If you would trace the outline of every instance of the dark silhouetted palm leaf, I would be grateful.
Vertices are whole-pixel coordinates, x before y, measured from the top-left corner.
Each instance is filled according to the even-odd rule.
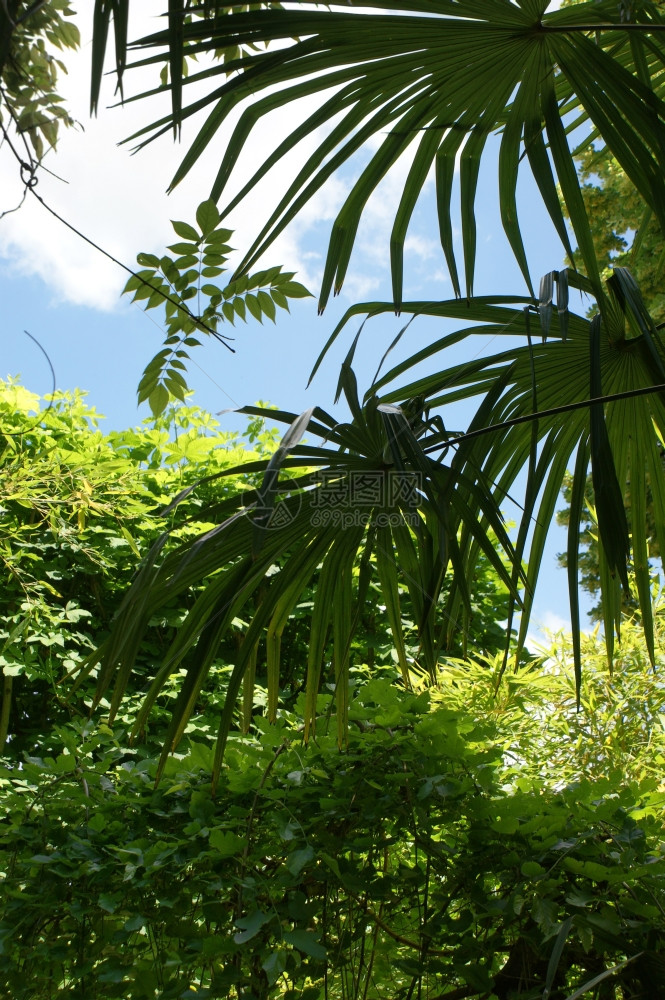
[[[264,471],[262,487],[222,503],[211,513],[197,511],[197,519],[219,520],[218,526],[161,559],[166,538],[158,541],[127,595],[109,640],[87,665],[100,662],[99,697],[113,684],[111,715],[117,710],[130,676],[136,652],[150,618],[195,584],[206,584],[180,627],[153,681],[135,725],[139,731],[168,677],[184,664],[185,674],[173,712],[162,762],[181,737],[220,644],[240,616],[245,623],[244,637],[230,678],[221,720],[215,771],[217,775],[243,678],[252,678],[258,649],[266,665],[270,718],[276,713],[280,671],[280,640],[285,625],[313,582],[316,586],[311,619],[307,669],[306,736],[314,724],[324,655],[332,654],[340,742],[344,740],[350,647],[367,604],[370,579],[376,574],[404,683],[409,684],[410,657],[407,648],[416,645],[418,662],[434,676],[438,654],[447,634],[438,598],[449,566],[457,582],[456,592],[468,606],[469,555],[482,551],[508,588],[517,593],[508,565],[514,561],[512,547],[495,504],[467,465],[457,462],[455,469],[426,454],[430,433],[415,433],[402,407],[381,404],[373,394],[362,407],[356,395],[354,375],[348,367],[343,374],[343,389],[355,418],[341,425],[319,408],[301,416],[248,406],[244,412],[281,420],[291,425],[273,460],[227,470],[222,475]],[[401,614],[405,601],[415,622],[415,637],[405,638]],[[326,439],[327,447],[298,444],[305,430]],[[285,470],[304,470],[297,477],[284,479]],[[173,502],[182,502],[191,488]]]

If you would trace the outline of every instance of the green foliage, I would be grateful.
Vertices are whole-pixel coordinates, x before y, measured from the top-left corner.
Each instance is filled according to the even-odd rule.
[[[153,546],[159,553],[155,571],[168,574],[182,547],[197,539],[205,541],[226,510],[244,511],[257,496],[258,475],[276,444],[277,430],[266,430],[266,421],[284,416],[269,408],[257,406],[245,432],[251,451],[234,434],[220,433],[216,420],[196,408],[179,405],[136,429],[104,435],[97,427],[97,417],[80,395],[58,395],[50,407],[39,412],[39,399],[16,383],[3,385],[0,402],[4,430],[2,508],[0,552],[6,583],[2,592],[0,651],[6,689],[0,734],[17,747],[34,752],[49,725],[68,718],[71,711],[86,711],[93,694],[88,684],[80,683],[79,699],[66,704],[62,677],[77,673],[108,634],[141,557]],[[187,575],[188,583],[171,587],[145,619],[131,674],[123,678],[124,691],[137,697],[162,664],[158,689],[154,685],[147,704],[155,708],[150,725],[159,727],[168,706],[168,719],[179,717],[173,703],[175,693],[202,661],[172,656],[180,641],[177,627],[195,622],[195,637],[207,638],[200,609],[208,603],[207,583],[217,588],[236,567],[231,556],[229,564],[209,565],[207,576]],[[363,562],[353,568],[351,586],[359,594],[353,644],[346,657],[347,664],[392,664],[397,634],[405,673],[420,655],[415,635],[418,608],[407,585],[399,581],[391,618],[381,607],[381,591],[374,567],[376,540],[369,532]],[[474,602],[464,618],[451,598],[448,581],[441,581],[444,612],[441,643],[461,653],[460,632],[490,655],[503,646],[505,632],[496,619],[507,611],[509,587],[499,583],[492,560],[486,554],[477,561]],[[274,568],[257,604],[230,590],[234,610],[224,632],[206,654],[216,704],[223,703],[229,676],[253,616],[272,605],[286,577],[281,535],[268,533],[264,554]],[[302,668],[310,657],[311,617],[316,588],[327,569],[316,564],[289,603],[290,613],[279,625],[282,698],[294,700],[308,682],[313,705],[317,686]],[[277,703],[274,649],[265,662],[262,656],[245,683],[243,724],[249,727],[254,707],[263,704],[266,685],[270,689],[269,706]],[[336,640],[322,631],[320,655],[328,662]],[[208,696],[202,689],[188,709],[194,716]],[[330,604],[318,605],[317,617],[336,614]],[[172,507],[170,500],[178,490],[188,501]],[[240,531],[252,527],[248,516],[237,520]],[[395,529],[402,550],[407,542],[403,533]],[[147,726],[147,713],[142,711],[139,731]],[[326,529],[339,536],[336,519]],[[340,543],[354,540],[344,531]],[[198,543],[206,560],[208,546]]]
[[[590,220],[600,266],[607,278],[615,266],[628,266],[638,282],[647,307],[656,323],[662,323],[665,318],[665,296],[662,290],[665,258],[665,248],[662,231],[645,202],[619,165],[606,149],[598,150],[592,147],[584,151],[579,158],[580,173],[584,183],[582,191]]]
[[[15,382],[0,383],[0,574],[0,664],[4,678],[3,708],[0,717],[0,744],[9,736],[13,747],[34,752],[51,723],[68,719],[73,708],[66,705],[62,677],[76,670],[106,632],[142,557],[167,527],[175,542],[211,526],[200,514],[213,497],[205,482],[188,504],[187,519],[177,509],[166,520],[159,515],[175,491],[223,468],[257,460],[264,450],[274,446],[274,434],[256,421],[249,425],[255,447],[246,451],[238,435],[219,431],[218,421],[195,407],[179,406],[133,430],[103,434],[98,428],[98,414],[85,403],[83,393],[57,393],[41,412],[39,398]],[[136,667],[132,690],[152,668],[191,600],[192,594],[165,605],[159,618],[151,622]],[[229,477],[213,492],[217,502],[246,486],[239,477]]]
[[[375,581],[379,586],[382,628],[389,627],[395,656],[406,684],[411,663],[421,663],[433,678],[441,649],[448,647],[472,614],[467,578],[475,575],[481,553],[507,593],[515,597],[517,581],[508,568],[514,561],[512,546],[501,518],[485,501],[464,463],[469,450],[461,448],[450,468],[425,452],[441,446],[440,430],[413,429],[401,407],[382,404],[372,393],[360,404],[352,369],[343,370],[342,385],[354,420],[343,424],[318,407],[301,415],[246,406],[243,412],[276,419],[290,426],[273,457],[251,467],[262,474],[261,487],[227,499],[205,518],[218,526],[184,542],[162,559],[161,540],[153,547],[128,593],[108,639],[87,659],[87,669],[99,664],[98,697],[111,690],[114,709],[119,705],[149,621],[194,584],[202,588],[162,661],[135,725],[140,730],[154,700],[177,665],[186,667],[164,746],[162,765],[180,739],[219,648],[241,620],[243,627],[219,727],[214,773],[216,781],[242,684],[251,690],[255,659],[265,657],[270,718],[275,716],[282,671],[282,637],[289,618],[302,608],[307,617],[308,655],[300,670],[306,686],[305,736],[313,729],[317,691],[328,663],[343,700],[356,638],[376,605]],[[342,699],[338,716],[338,742],[346,740],[346,706]],[[324,448],[300,443],[306,428],[325,440]],[[445,572],[449,559],[456,571],[449,581]],[[236,475],[241,469],[231,467],[218,475]],[[297,469],[297,479],[283,473]],[[187,499],[184,492],[173,503]]]
[[[220,322],[235,323],[236,317],[246,321],[247,314],[262,323],[264,316],[275,322],[277,306],[288,311],[288,299],[306,297],[310,294],[304,286],[293,280],[294,272],[283,272],[279,266],[240,277],[221,286],[210,281],[224,273],[228,254],[232,249],[228,244],[232,231],[219,226],[220,216],[215,204],[210,199],[199,205],[196,214],[197,228],[183,221],[171,222],[179,241],[167,247],[175,256],[139,253],[136,260],[144,268],[129,278],[124,291],[134,293],[132,301],[147,300],[145,309],[164,306],[167,332],[164,346],[146,366],[138,388],[138,403],[148,400],[154,416],[159,416],[173,399],[184,402],[188,389],[185,377],[188,348],[201,345],[194,333],[212,335],[228,347],[229,336],[217,332]]]
[[[308,0],[292,8],[253,7],[220,15],[218,4],[203,5],[201,18],[179,19],[174,7],[165,30],[134,42],[144,65],[170,59],[172,113],[136,133],[145,143],[205,109],[208,115],[172,180],[178,184],[207,149],[211,136],[239,111],[211,189],[211,200],[220,201],[231,183],[248,136],[273,111],[288,115],[284,134],[222,210],[222,216],[249,197],[255,184],[296,147],[316,137],[316,145],[244,254],[233,278],[243,277],[334,172],[363,150],[368,156],[332,227],[319,300],[320,309],[343,286],[366,202],[405,153],[414,152],[394,213],[390,244],[392,300],[354,306],[328,340],[328,347],[352,317],[395,311],[459,320],[460,328],[406,360],[371,385],[354,410],[344,441],[335,443],[325,419],[291,416],[292,425],[258,495],[267,516],[278,500],[291,497],[292,483],[277,472],[307,460],[296,446],[304,429],[339,445],[328,466],[338,472],[348,458],[401,463],[407,474],[424,475],[432,514],[404,543],[398,557],[411,585],[419,657],[431,672],[442,643],[432,620],[446,575],[450,575],[454,623],[472,612],[471,581],[479,554],[503,536],[499,510],[526,469],[528,483],[515,545],[503,549],[512,566],[505,582],[513,603],[507,619],[522,605],[518,646],[523,645],[546,538],[568,463],[577,456],[567,555],[572,624],[579,632],[578,561],[584,482],[591,467],[598,525],[602,610],[609,659],[629,586],[628,564],[631,560],[647,646],[654,656],[648,554],[641,527],[646,521],[647,475],[657,534],[665,524],[665,482],[657,445],[664,432],[662,398],[650,389],[665,382],[665,354],[660,333],[633,277],[620,266],[605,281],[570,137],[581,135],[584,146],[597,140],[613,155],[661,228],[665,222],[665,190],[661,168],[665,137],[663,10],[649,0],[579,2],[550,11],[545,0],[413,0],[405,6],[381,0],[369,10],[354,4],[337,11]],[[492,153],[491,134],[498,141],[498,200],[504,231],[524,277],[528,294],[474,296],[476,248],[475,201],[481,165]],[[441,243],[455,294],[467,300],[403,302],[404,245],[425,181],[433,172]],[[572,267],[544,275],[536,296],[519,226],[518,180],[530,170]],[[267,626],[278,670],[280,622],[315,569],[313,549],[290,559],[298,539],[285,533],[272,555],[289,553],[288,574],[268,587],[284,603],[253,615],[249,643],[239,657],[233,694]],[[211,551],[222,552],[225,566],[245,558],[246,576],[238,575],[239,599],[257,601],[264,582],[254,561],[261,546],[231,516],[215,536],[181,557],[188,569],[220,568]],[[407,400],[421,399],[424,412],[473,396],[481,400],[466,437],[428,420],[405,462],[396,427],[405,428]],[[484,333],[518,336],[520,343],[481,360],[471,346],[465,363],[424,372],[420,365],[438,363],[443,351]],[[127,672],[143,623],[128,612],[118,637],[105,652],[104,684],[118,660]],[[396,571],[388,556],[383,565],[382,592],[402,667],[406,652],[400,636]],[[184,78],[181,60],[236,47],[240,57]],[[342,672],[354,637],[348,602],[336,612],[338,657]],[[598,313],[591,323],[569,312],[568,285],[592,296]],[[168,579],[147,569],[132,594],[160,603]],[[465,274],[461,278],[453,232],[453,193],[458,191]],[[355,336],[340,373],[340,391],[352,398]],[[382,441],[367,441],[374,410],[388,417]],[[294,120],[299,98],[317,97],[317,107],[304,121]],[[181,97],[192,80],[210,87],[183,109]],[[630,480],[631,542],[622,485]],[[192,621],[180,640],[179,654],[193,645]],[[212,589],[200,612],[216,622]],[[339,544],[339,552],[360,551],[360,537]],[[626,399],[593,405],[588,400],[617,394]],[[545,344],[535,348],[536,316]],[[397,544],[393,536],[380,540],[387,553]],[[576,669],[581,674],[580,643],[575,639]],[[341,589],[345,568],[330,574]],[[150,374],[159,380],[164,354]],[[201,658],[203,675],[212,647]],[[264,574],[273,567],[265,551]],[[162,384],[156,403],[167,398]]]
[[[5,0],[0,6],[0,122],[7,128],[10,122],[15,126],[17,133],[30,141],[38,160],[44,155],[44,141],[55,149],[60,123],[69,126],[73,124],[57,92],[58,70],[67,73],[64,63],[53,55],[53,49],[78,48],[80,41],[79,29],[70,20],[75,11],[66,0],[47,0],[38,4],[27,0]]]
[[[0,771],[3,821],[0,827],[0,869],[3,873],[0,984],[17,1000],[90,995],[99,998],[196,997],[403,1000],[416,995],[505,1000],[546,995],[560,1000],[601,981],[604,1000],[650,995],[665,979],[665,872],[662,768],[665,757],[662,684],[647,668],[639,632],[627,627],[611,689],[597,640],[587,639],[581,713],[577,714],[570,648],[553,646],[548,658],[509,678],[492,694],[499,667],[444,661],[436,687],[418,694],[399,689],[390,673],[354,674],[349,692],[350,739],[343,753],[337,747],[331,686],[318,697],[318,740],[302,745],[302,698],[294,713],[282,709],[276,725],[257,717],[254,734],[231,738],[216,799],[210,793],[214,721],[205,710],[198,715],[156,789],[154,744],[128,747],[125,716],[112,729],[98,720],[59,727],[16,769],[15,760]],[[658,616],[658,656],[664,654]]]

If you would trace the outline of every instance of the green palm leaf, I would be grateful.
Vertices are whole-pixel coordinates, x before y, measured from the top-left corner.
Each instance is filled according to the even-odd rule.
[[[584,266],[600,303],[604,296],[566,132],[575,119],[601,135],[660,222],[665,225],[665,189],[662,172],[665,144],[663,81],[665,18],[653,4],[632,4],[632,21],[627,21],[616,1],[587,2],[548,13],[546,0],[426,0],[398,3],[390,0],[334,11],[307,0],[290,9],[262,9],[178,20],[175,1],[170,5],[168,28],[133,43],[131,48],[148,54],[137,65],[162,62],[169,53],[172,77],[173,112],[133,136],[147,141],[203,110],[208,115],[174,176],[173,185],[184,177],[237,106],[245,109],[230,138],[211,191],[216,200],[222,197],[249,134],[269,112],[289,109],[301,97],[319,95],[318,109],[289,132],[223,210],[227,212],[244,199],[272,166],[316,130],[317,148],[297,174],[238,268],[246,272],[334,171],[372,138],[382,140],[349,194],[332,228],[320,299],[321,308],[344,281],[360,220],[369,196],[407,150],[415,155],[395,215],[390,244],[394,302],[399,306],[402,296],[404,242],[411,217],[430,169],[435,172],[441,241],[456,292],[459,288],[450,215],[455,160],[460,156],[460,196],[467,297],[472,294],[476,251],[474,210],[478,173],[489,135],[500,132],[499,197],[503,226],[529,287],[531,283],[520,235],[515,194],[519,167],[526,155],[546,205],[570,256],[570,249],[553,181],[558,180]],[[244,54],[234,62],[214,65],[183,79],[176,74],[179,57],[239,48]],[[209,81],[210,92],[181,109],[181,94],[190,81]]]
[[[531,333],[534,322],[518,297],[517,308],[508,308],[504,297],[478,299],[461,311],[458,299],[439,303],[404,303],[402,309],[407,314],[459,319],[462,314],[471,326],[441,338],[397,365],[371,387],[386,403],[414,396],[422,397],[427,405],[447,411],[458,400],[477,398],[483,401],[466,433],[432,433],[424,450],[427,455],[447,444],[456,451],[451,466],[457,476],[474,476],[478,485],[465,490],[468,506],[458,544],[465,566],[471,566],[481,535],[468,536],[465,530],[475,517],[483,524],[476,487],[494,496],[497,507],[519,492],[516,482],[525,468],[529,469],[515,548],[516,559],[528,558],[518,648],[525,640],[543,551],[567,468],[576,464],[568,543],[569,583],[573,632],[580,630],[576,571],[584,484],[591,460],[602,561],[601,595],[605,611],[608,652],[612,656],[614,635],[620,621],[621,587],[628,587],[627,564],[632,564],[647,645],[653,651],[649,571],[645,539],[647,482],[651,491],[657,534],[665,529],[665,479],[659,445],[665,438],[665,400],[663,392],[643,393],[646,388],[665,384],[665,348],[629,273],[618,267],[608,285],[606,317],[589,320],[566,311],[567,279],[558,274],[562,308],[540,316],[551,332],[548,341],[532,344]],[[442,355],[460,340],[480,333],[523,337],[524,345],[451,367],[440,367]],[[404,376],[425,360],[436,370],[405,383]],[[459,577],[456,573],[451,587],[449,613],[457,617]],[[367,303],[364,312],[372,316],[392,310],[392,303]],[[625,393],[629,397],[606,403],[576,405],[595,397]],[[354,306],[332,335],[338,337],[348,320],[363,312],[363,306]],[[633,536],[629,540],[623,494],[632,512]],[[580,652],[576,641],[575,659],[579,682]],[[534,299],[531,306],[535,318],[539,305]]]
[[[291,421],[289,413],[281,415],[290,425],[274,460],[264,462],[263,486],[222,503],[214,510],[221,523],[163,557],[165,538],[161,538],[127,595],[108,641],[87,662],[87,670],[100,663],[98,699],[112,686],[111,715],[117,708],[126,688],[140,640],[151,617],[196,583],[206,583],[183,621],[154,678],[134,726],[137,734],[170,676],[180,667],[184,674],[165,741],[160,773],[169,752],[178,744],[223,639],[241,618],[248,624],[230,678],[221,720],[215,766],[217,775],[243,680],[253,673],[258,657],[265,655],[270,715],[275,715],[280,679],[280,650],[282,630],[312,584],[317,584],[311,620],[307,679],[307,733],[315,724],[316,698],[330,636],[332,643],[332,671],[336,694],[339,741],[345,738],[351,641],[357,630],[372,575],[378,580],[405,684],[409,684],[412,645],[417,645],[419,662],[434,676],[440,641],[435,639],[441,591],[448,570],[458,578],[458,589],[468,603],[468,546],[459,546],[460,531],[483,551],[507,587],[517,595],[509,570],[513,549],[494,503],[466,467],[457,471],[428,456],[429,433],[414,435],[406,410],[392,405],[384,409],[373,394],[350,423],[327,427],[308,413]],[[329,448],[299,444],[302,434],[313,426],[335,440]],[[403,623],[405,603],[415,624],[415,633],[407,637]],[[356,387],[349,370],[344,378],[347,395],[353,399]],[[310,469],[291,480],[286,471],[305,465]],[[276,411],[250,407],[252,413],[274,418]],[[397,462],[383,460],[391,441]],[[246,682],[243,711],[247,718],[249,694]],[[210,520],[212,512],[196,511],[196,517]],[[358,569],[358,583],[353,585],[354,567]]]

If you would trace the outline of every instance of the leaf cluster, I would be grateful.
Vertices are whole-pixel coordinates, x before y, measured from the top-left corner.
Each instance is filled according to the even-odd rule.
[[[65,64],[53,54],[53,49],[77,49],[80,43],[80,32],[71,19],[75,12],[66,0],[47,0],[41,4],[22,0],[8,0],[0,6],[0,123],[7,127],[10,121],[15,126],[17,133],[29,139],[38,161],[43,158],[46,141],[47,147],[56,148],[59,125],[70,126],[74,124],[63,104],[63,99],[57,92],[58,71],[67,73]]]
[[[131,276],[124,289],[125,293],[133,292],[132,302],[146,300],[145,310],[164,306],[167,333],[163,347],[146,366],[138,387],[138,402],[148,401],[154,415],[159,417],[172,399],[184,402],[188,389],[185,377],[189,348],[201,345],[194,333],[212,335],[228,347],[229,336],[218,332],[219,323],[234,324],[237,317],[246,322],[247,314],[261,323],[264,316],[275,322],[277,307],[288,311],[288,299],[305,297],[310,294],[303,285],[293,280],[295,272],[285,272],[278,266],[240,277],[222,286],[211,281],[225,273],[232,231],[219,226],[220,215],[213,201],[208,199],[197,208],[196,216],[197,228],[186,222],[173,221],[172,226],[180,241],[167,247],[175,256],[138,253],[137,260],[142,269]]]
[[[168,526],[174,543],[210,527],[202,508],[245,487],[240,478],[228,477],[213,495],[203,485],[184,516],[178,509],[165,520],[160,514],[175,490],[222,468],[255,460],[272,445],[273,433],[253,423],[254,448],[246,450],[239,435],[221,431],[210,414],[182,405],[138,428],[105,434],[98,427],[98,416],[80,393],[57,393],[41,411],[39,398],[16,382],[0,383],[0,576],[0,663],[4,683],[0,729],[0,743],[33,752],[53,721],[69,719],[72,712],[87,712],[85,690],[82,700],[67,705],[63,678],[77,669],[108,630],[140,559]],[[139,689],[191,601],[192,593],[181,595],[180,602],[167,602],[149,627],[130,690]]]
[[[273,418],[290,426],[272,458],[246,466],[246,471],[261,473],[261,485],[223,501],[208,518],[217,526],[183,542],[162,559],[163,537],[153,546],[125,599],[108,640],[86,661],[86,671],[99,665],[98,698],[111,689],[111,714],[119,708],[149,621],[161,608],[196,584],[202,588],[157,671],[136,722],[137,734],[170,675],[181,665],[186,669],[164,747],[162,765],[180,740],[220,646],[241,621],[242,630],[220,722],[214,771],[217,778],[241,686],[250,706],[256,663],[265,659],[270,719],[275,717],[281,680],[282,638],[289,619],[303,606],[308,620],[305,735],[314,731],[316,697],[324,670],[330,670],[339,691],[338,741],[346,741],[346,691],[354,642],[376,600],[373,583],[378,581],[384,613],[404,683],[409,683],[410,664],[418,661],[434,677],[438,656],[470,618],[471,604],[467,581],[475,574],[481,553],[507,593],[517,600],[516,583],[509,569],[513,550],[505,526],[476,484],[476,472],[465,467],[466,449],[461,449],[450,467],[426,453],[427,446],[444,448],[439,430],[427,435],[425,425],[414,430],[406,415],[410,409],[380,403],[371,391],[361,406],[352,370],[346,366],[340,383],[354,418],[343,424],[319,407],[302,415],[247,406],[242,412]],[[324,439],[321,447],[300,443],[306,429]],[[173,500],[176,505],[186,501],[193,490],[185,489]],[[218,474],[216,480],[242,471],[231,467]],[[450,580],[445,579],[449,562],[456,568]]]

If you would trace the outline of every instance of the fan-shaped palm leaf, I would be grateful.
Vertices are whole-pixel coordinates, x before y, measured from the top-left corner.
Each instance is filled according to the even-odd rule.
[[[617,268],[609,284],[605,317],[591,320],[563,311],[548,317],[550,339],[534,344],[530,335],[538,332],[537,303],[509,308],[505,297],[477,299],[468,306],[456,300],[439,303],[404,303],[403,312],[445,318],[465,318],[470,326],[441,338],[390,370],[370,388],[386,402],[419,395],[433,411],[463,399],[484,398],[474,420],[462,436],[443,430],[430,436],[425,453],[450,443],[457,451],[450,468],[468,475],[472,468],[501,505],[525,468],[529,470],[515,551],[518,559],[528,555],[527,582],[518,644],[524,643],[546,539],[567,468],[575,461],[575,489],[571,505],[568,547],[569,582],[573,631],[578,643],[579,619],[577,564],[584,485],[591,460],[601,551],[601,588],[608,652],[612,656],[614,631],[618,628],[622,586],[627,586],[626,565],[630,555],[648,648],[653,652],[649,572],[645,536],[647,482],[652,490],[654,517],[658,538],[665,529],[665,481],[659,447],[665,433],[665,392],[648,390],[665,385],[665,347],[643,304],[637,287],[627,270]],[[403,379],[417,364],[436,361],[461,338],[476,334],[522,337],[525,345],[434,372],[404,383]],[[330,340],[337,336],[352,317],[392,311],[392,303],[367,303],[349,310]],[[469,516],[460,530],[459,551],[466,566],[472,566],[477,536],[468,535]],[[447,613],[453,621],[460,598],[454,578]],[[623,495],[632,511],[633,536],[629,542]],[[588,400],[606,395],[623,397],[591,406]],[[573,275],[574,283],[588,291],[590,283]],[[580,670],[578,645],[575,666]]]
[[[317,147],[292,182],[238,268],[248,269],[334,171],[372,139],[383,137],[344,203],[332,229],[320,300],[321,308],[344,281],[361,215],[372,192],[408,149],[414,157],[395,216],[390,245],[394,302],[401,303],[404,241],[413,211],[429,171],[435,172],[441,240],[456,292],[460,291],[452,237],[451,202],[455,164],[460,157],[460,193],[467,297],[473,293],[475,253],[474,203],[480,162],[491,134],[500,131],[499,192],[503,226],[529,286],[530,278],[519,229],[515,193],[520,162],[526,157],[567,252],[573,258],[553,178],[558,180],[586,272],[601,304],[604,296],[566,131],[575,115],[599,133],[658,218],[665,226],[665,189],[662,166],[665,156],[665,104],[662,99],[665,19],[656,4],[632,2],[629,17],[617,0],[595,0],[547,13],[548,0],[378,0],[334,10],[306,0],[286,9],[259,8],[215,18],[213,3],[209,15],[183,24],[170,12],[168,28],[135,42],[131,48],[157,52],[138,63],[162,62],[166,51],[196,55],[238,47],[248,53],[234,62],[207,68],[184,79],[173,77],[174,113],[136,134],[154,137],[205,108],[209,114],[173,178],[176,185],[187,173],[235,108],[244,106],[212,186],[214,200],[221,198],[250,132],[272,111],[288,109],[298,98],[319,95],[318,108],[284,137],[223,211],[240,203],[269,169],[302,140],[317,131]],[[182,83],[210,80],[211,91],[181,110]]]
[[[166,741],[163,760],[180,739],[223,637],[240,617],[246,622],[243,640],[233,666],[221,720],[215,770],[217,775],[243,678],[252,678],[258,655],[265,658],[270,713],[274,717],[280,678],[280,640],[286,622],[314,580],[316,584],[310,631],[305,722],[307,734],[315,723],[317,694],[326,651],[331,650],[340,741],[344,739],[350,645],[365,605],[370,577],[376,572],[403,679],[409,684],[409,659],[402,621],[404,602],[416,624],[418,659],[433,675],[442,638],[437,603],[449,564],[464,602],[468,602],[466,553],[457,540],[460,534],[480,548],[508,587],[517,592],[505,563],[513,561],[512,546],[492,500],[466,468],[452,469],[426,454],[429,432],[414,431],[405,411],[395,405],[383,406],[373,394],[362,407],[356,395],[353,372],[344,371],[343,388],[355,417],[343,425],[318,408],[302,416],[252,407],[243,411],[287,422],[291,426],[272,461],[226,470],[221,476],[264,469],[263,486],[227,501],[202,517],[220,520],[218,526],[162,557],[166,537],[157,543],[126,597],[109,639],[89,660],[88,669],[99,661],[98,697],[112,684],[111,715],[116,711],[129,680],[136,652],[148,621],[159,609],[195,584],[206,583],[178,631],[150,688],[134,727],[138,731],[169,676],[183,663],[185,672]],[[305,431],[325,437],[327,447],[298,444]],[[285,470],[301,470],[295,479],[284,478]],[[355,567],[359,575],[356,586],[351,582]],[[173,502],[182,503],[190,488]]]

